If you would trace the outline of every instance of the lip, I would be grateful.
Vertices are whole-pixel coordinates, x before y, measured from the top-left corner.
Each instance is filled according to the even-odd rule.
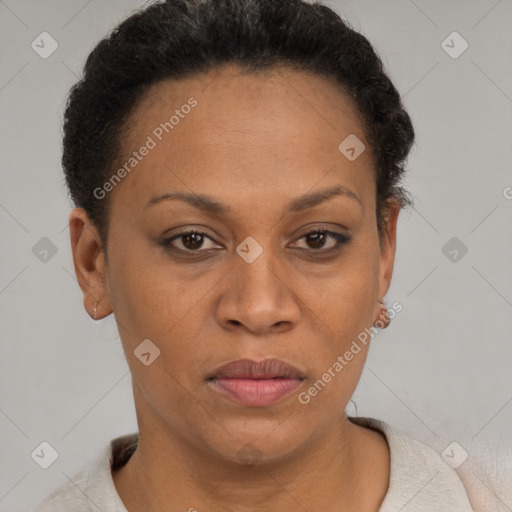
[[[268,359],[258,362],[247,359],[242,359],[220,366],[206,379],[211,388],[230,398],[236,402],[245,405],[258,407],[274,404],[282,400],[300,386],[302,382],[306,377],[300,370],[278,359]]]

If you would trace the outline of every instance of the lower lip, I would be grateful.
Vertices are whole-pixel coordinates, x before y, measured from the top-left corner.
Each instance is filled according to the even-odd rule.
[[[298,379],[279,378],[273,379],[244,379],[234,378],[232,379],[222,378],[209,381],[213,388],[228,396],[233,399],[238,403],[250,406],[265,406],[277,403],[289,395],[301,385],[302,381]]]

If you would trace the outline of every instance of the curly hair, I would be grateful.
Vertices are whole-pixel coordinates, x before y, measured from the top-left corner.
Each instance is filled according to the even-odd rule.
[[[87,58],[82,77],[70,90],[65,109],[62,164],[71,198],[75,205],[84,209],[98,229],[105,248],[108,231],[108,199],[98,199],[92,192],[106,181],[120,156],[122,135],[131,114],[150,86],[166,79],[178,79],[205,72],[228,63],[235,63],[249,73],[284,66],[317,74],[334,80],[342,92],[351,97],[361,116],[366,136],[372,151],[376,175],[376,213],[379,235],[383,232],[388,202],[394,198],[401,206],[412,205],[410,196],[400,183],[405,172],[404,163],[414,141],[414,130],[409,116],[403,107],[399,93],[384,71],[382,62],[367,39],[355,30],[334,11],[317,1],[289,0],[168,0],[155,3],[134,13],[115,27],[109,35],[100,41]]]

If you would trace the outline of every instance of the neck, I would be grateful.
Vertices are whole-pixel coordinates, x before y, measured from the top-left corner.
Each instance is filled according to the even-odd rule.
[[[389,455],[385,439],[377,432],[352,424],[343,414],[326,433],[298,451],[276,461],[248,465],[224,459],[210,450],[182,436],[154,417],[139,415],[139,445],[127,464],[113,473],[114,484],[127,509],[131,512],[175,511],[244,512],[302,511],[309,510],[377,511],[387,491],[389,476]],[[150,421],[142,421],[142,417],[150,417]]]

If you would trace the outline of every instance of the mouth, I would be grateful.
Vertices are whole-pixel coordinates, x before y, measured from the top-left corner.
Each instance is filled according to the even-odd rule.
[[[306,377],[300,370],[278,359],[268,359],[258,362],[247,359],[243,359],[228,363],[216,369],[206,379],[210,387],[227,398],[244,405],[256,407],[268,406],[276,403],[288,396],[303,383]]]

